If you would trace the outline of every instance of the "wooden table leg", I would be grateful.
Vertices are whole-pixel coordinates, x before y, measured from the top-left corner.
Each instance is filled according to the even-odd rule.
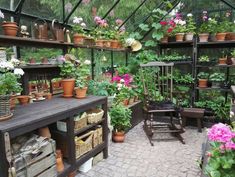
[[[202,132],[201,118],[197,118],[197,124],[199,133],[200,132]]]

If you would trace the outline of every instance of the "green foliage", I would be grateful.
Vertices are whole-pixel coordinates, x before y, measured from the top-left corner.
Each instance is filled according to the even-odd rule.
[[[211,74],[209,78],[210,81],[217,82],[221,82],[225,80],[225,74],[223,73],[216,73],[218,72]]]
[[[61,77],[66,78],[73,78],[75,75],[76,69],[73,63],[69,61],[65,61],[63,64],[59,65],[60,69],[60,73]]]
[[[210,61],[209,56],[205,55],[203,55],[199,58],[199,62],[209,62]]]
[[[178,54],[178,53],[174,53],[170,55],[164,55],[158,56],[156,57],[156,61],[164,61],[162,62],[169,61],[183,61],[188,60],[191,58],[189,56],[181,55]]]
[[[88,84],[88,93],[92,95],[101,96],[112,96],[116,94],[117,90],[117,88],[116,83],[112,83],[108,81],[103,81],[99,82],[94,80],[90,80]]]
[[[131,115],[132,111],[128,108],[124,106],[121,104],[115,104],[117,105],[113,105],[109,112],[110,114],[111,120],[111,124],[117,132],[118,131],[124,131],[131,126],[130,119],[131,119]]]
[[[126,66],[121,66],[123,67],[119,67],[117,68],[118,74],[119,75],[123,75],[129,73],[129,68]]]
[[[6,95],[10,94],[19,93],[22,91],[21,84],[18,82],[19,76],[15,75],[16,74],[9,72],[5,72],[7,73],[0,74],[0,95]]]
[[[173,76],[173,80],[178,84],[190,84],[194,82],[194,79],[191,74],[187,73],[189,74],[184,74],[184,75],[178,70],[175,69],[174,72]]]
[[[124,87],[126,86],[122,87],[121,88],[115,99],[116,99],[116,102],[119,103],[123,102],[125,100],[130,98],[131,96],[132,90],[131,92],[132,88],[128,87]]]
[[[197,76],[198,79],[208,79],[209,75],[209,73],[201,72],[199,72]]]
[[[231,53],[232,57],[234,57],[235,59],[235,48]]]
[[[187,33],[191,33],[195,34],[196,28],[196,24],[192,16],[188,16],[186,20],[186,28],[185,32]]]
[[[88,64],[83,63],[81,64],[80,64],[78,68],[77,67],[75,77],[76,81],[75,83],[77,87],[82,88],[86,87],[88,84],[90,73],[90,65]]]
[[[217,25],[217,21],[214,19],[210,19],[207,21],[202,22],[202,24],[200,25],[198,33],[210,33],[215,34],[216,32]]]

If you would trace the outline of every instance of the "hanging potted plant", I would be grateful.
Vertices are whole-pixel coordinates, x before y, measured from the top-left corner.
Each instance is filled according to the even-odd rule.
[[[125,130],[130,127],[131,127],[130,118],[131,120],[131,115],[132,111],[128,108],[124,106],[121,104],[115,104],[117,105],[113,105],[113,106],[110,110],[111,124],[113,127],[114,128],[113,133],[113,141],[116,142],[124,142],[125,136]]]
[[[212,83],[212,87],[214,88],[218,88],[221,87],[222,82],[225,80],[225,74],[223,73],[216,73],[218,72],[211,74],[209,78],[209,79]]]
[[[12,36],[16,36],[17,35],[18,27],[16,22],[7,21],[3,21],[2,23],[2,27],[3,29],[4,35]],[[0,9],[0,19],[3,18],[4,20],[4,15],[1,11]]]
[[[73,28],[74,33],[73,38],[74,44],[83,44],[85,36],[84,33],[85,33],[84,28],[86,28],[86,24],[84,23],[83,18],[79,17],[74,17],[73,22],[74,23]]]
[[[62,80],[63,96],[64,97],[68,98],[73,96],[73,93],[75,85],[75,74],[76,70],[74,64],[70,61],[64,59],[62,64],[59,65],[60,69],[60,74],[63,79]]]
[[[206,88],[207,87],[209,74],[204,72],[199,72],[201,73],[198,73],[197,77],[198,79],[198,83],[199,81],[198,86],[198,87],[202,88]]]
[[[186,25],[186,27],[185,34],[186,32],[185,37],[185,41],[192,41],[195,34],[196,26],[196,24],[193,18],[193,16],[190,12],[190,14],[187,14]]]
[[[90,75],[90,67],[91,63],[90,60],[85,60],[84,62],[80,64],[76,71],[76,89],[75,87],[76,98],[77,98],[81,99],[86,97],[86,95],[88,87],[88,83]]]

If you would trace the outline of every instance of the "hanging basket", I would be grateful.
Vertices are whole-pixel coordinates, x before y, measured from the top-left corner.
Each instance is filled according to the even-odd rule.
[[[0,121],[6,120],[11,118],[13,115],[11,112],[10,107],[11,107],[10,104],[10,95],[0,95]]]

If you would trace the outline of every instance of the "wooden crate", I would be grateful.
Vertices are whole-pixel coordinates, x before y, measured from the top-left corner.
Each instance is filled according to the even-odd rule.
[[[54,165],[48,169],[36,177],[57,177],[57,172],[56,165]]]

